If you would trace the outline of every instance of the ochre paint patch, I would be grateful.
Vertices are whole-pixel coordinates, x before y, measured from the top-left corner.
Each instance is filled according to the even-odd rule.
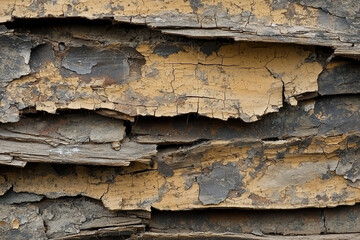
[[[144,57],[145,61],[143,65],[133,65],[141,69],[130,70],[129,77],[117,83],[110,82],[106,72],[99,74],[91,74],[91,68],[87,69],[85,75],[73,73],[68,75],[62,73],[56,63],[50,62],[37,72],[13,81],[7,86],[5,95],[1,101],[0,106],[6,109],[14,104],[22,109],[28,107],[34,107],[38,110],[54,113],[59,109],[108,109],[123,113],[130,116],[143,115],[160,116],[172,116],[189,113],[197,113],[204,116],[226,120],[230,118],[240,118],[247,122],[257,121],[264,114],[278,111],[282,107],[283,81],[285,85],[285,93],[288,98],[293,98],[304,93],[316,91],[317,87],[317,77],[322,68],[318,62],[306,62],[307,58],[314,53],[314,49],[290,45],[242,43],[224,44],[210,54],[205,54],[199,45],[180,44],[180,50],[164,53],[157,50],[158,44],[150,44],[142,43],[135,50]],[[287,67],[279,69],[286,63]]]

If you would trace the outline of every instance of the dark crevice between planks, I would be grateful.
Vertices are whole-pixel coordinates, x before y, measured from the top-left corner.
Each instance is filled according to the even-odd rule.
[[[360,209],[359,203],[353,206],[344,206],[320,209],[316,208],[311,208],[291,210],[251,210],[229,209],[210,209],[186,211],[161,211],[152,209],[149,231],[156,232],[173,233],[210,232],[217,233],[246,233],[263,236],[270,235],[284,235],[288,236],[340,234],[351,233],[355,233],[360,231],[359,217]]]

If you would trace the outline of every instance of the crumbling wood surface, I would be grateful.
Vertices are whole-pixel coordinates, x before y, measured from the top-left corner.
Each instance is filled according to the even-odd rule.
[[[103,109],[115,111],[132,117],[140,115],[159,117],[193,113],[217,119],[239,118],[247,122],[257,121],[264,114],[278,111],[283,105],[283,93],[286,101],[295,106],[297,101],[316,93],[318,89],[317,82],[318,75],[322,72],[326,53],[317,55],[315,47],[261,43],[238,43],[219,41],[206,42],[172,37],[165,37],[156,32],[141,28],[137,28],[129,31],[125,28],[109,26],[109,30],[97,25],[90,30],[80,26],[65,26],[57,28],[25,29],[4,34],[5,45],[13,44],[12,38],[26,36],[27,40],[21,40],[20,45],[26,44],[26,52],[29,56],[27,61],[19,63],[17,71],[27,68],[26,76],[3,80],[4,87],[0,107],[2,114],[0,118],[1,122],[15,122],[19,120],[19,114],[28,108],[54,113],[62,109]],[[3,58],[4,63],[24,58],[19,51],[9,46],[15,56],[11,58],[6,54]],[[282,67],[286,62],[287,68]]]
[[[106,207],[113,210],[145,210],[150,211],[151,207],[161,210],[178,210],[204,208],[212,208],[235,207],[259,209],[289,209],[307,207],[333,207],[339,205],[352,205],[359,201],[358,170],[357,157],[359,141],[359,134],[325,137],[309,137],[301,139],[295,138],[278,141],[244,140],[221,140],[206,142],[175,150],[166,150],[159,153],[153,166],[145,164],[135,164],[120,170],[113,168],[102,169],[85,167],[67,167],[59,172],[49,165],[32,165],[21,170],[16,168],[2,171],[2,176],[7,180],[2,187],[4,192],[12,186],[14,192],[29,192],[44,195],[50,198],[65,196],[73,196],[82,195],[101,200]]]
[[[359,21],[359,8],[357,2],[349,0],[338,4],[326,0],[318,1],[297,0],[279,1],[257,0],[236,2],[232,1],[27,1],[1,1],[0,6],[0,239],[273,239],[359,239],[360,170],[359,157],[360,152]]]
[[[218,38],[222,37],[231,38],[236,40],[293,43],[336,47],[338,54],[359,55],[359,14],[360,10],[356,0],[345,0],[339,5],[330,0],[313,1],[309,0],[284,0],[278,1],[254,0],[238,1],[189,1],[178,0],[174,1],[158,1],[154,0],[144,1],[137,0],[115,1],[98,1],[94,0],[74,1],[67,0],[46,2],[33,0],[21,1],[10,0],[2,2],[0,6],[0,22],[6,22],[16,18],[73,17],[82,17],[90,19],[97,19],[110,18],[115,21],[147,26],[161,29],[163,33],[189,36],[200,38]]]
[[[16,123],[4,125],[0,127],[0,145],[1,143],[0,155],[1,163],[12,165],[14,160],[16,166],[19,161],[24,163],[24,165],[28,162],[41,162],[64,163],[118,166],[128,166],[132,161],[145,162],[150,163],[151,157],[155,156],[157,151],[155,144],[142,144],[125,139],[125,127],[123,121],[104,117],[95,114],[83,113],[77,114],[69,114],[58,116],[27,117],[22,119]]]
[[[143,232],[149,217],[145,214],[133,212],[113,212],[106,209],[98,202],[90,199],[82,198],[68,198],[30,203],[32,198],[31,194],[23,195],[21,201],[17,198],[22,194],[8,193],[6,196],[0,199],[1,224],[0,231],[3,239],[45,239],[49,238],[64,239],[75,239],[88,236],[94,237],[103,235],[117,237],[128,237],[134,234]]]

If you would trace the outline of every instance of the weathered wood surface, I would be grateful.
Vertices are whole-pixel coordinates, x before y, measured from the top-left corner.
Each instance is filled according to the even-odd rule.
[[[332,234],[357,233],[360,231],[359,218],[359,205],[353,206],[344,206],[335,208],[317,209],[279,210],[253,211],[249,210],[221,209],[212,209],[193,211],[182,211],[178,212],[168,211],[156,211],[152,212],[149,231],[157,233],[191,233],[189,232],[235,233],[252,234],[265,237],[272,234],[283,235],[309,235]]]
[[[163,119],[141,118],[131,124],[128,135],[122,142],[118,140],[125,137],[125,129],[123,120],[109,118],[85,112],[75,113],[62,113],[58,115],[30,115],[15,123],[2,124],[0,133],[3,155],[30,162],[66,162],[83,163],[77,154],[73,157],[58,153],[50,156],[41,156],[37,145],[46,148],[47,152],[82,146],[90,147],[83,153],[88,155],[87,164],[124,164],[115,156],[131,142],[130,150],[144,152],[147,145],[151,150],[146,162],[130,154],[132,164],[122,168],[52,167],[48,165],[31,165],[21,170],[14,168],[4,168],[2,172],[2,194],[12,187],[15,192],[26,192],[39,194],[51,198],[82,195],[101,200],[105,206],[113,210],[148,210],[154,208],[162,210],[177,210],[207,208],[223,208],[227,207],[259,209],[288,209],[310,207],[331,207],[341,205],[351,205],[359,202],[359,168],[358,159],[360,135],[357,123],[360,103],[358,95],[340,96],[326,96],[303,101],[296,107],[287,107],[254,123],[245,123],[239,120],[233,120],[226,122],[214,119],[184,117]],[[112,149],[111,141],[120,142],[120,150]],[[98,153],[99,146],[104,146],[107,150]],[[97,143],[92,143],[92,139],[96,139]],[[106,155],[113,159],[104,159]],[[100,160],[91,162],[96,157]],[[103,134],[98,128],[105,130]],[[165,145],[175,143],[180,145]]]
[[[359,8],[356,0],[346,0],[340,5],[328,0],[315,1],[305,0],[289,0],[275,1],[257,0],[235,1],[203,1],[185,1],[181,0],[173,1],[158,1],[154,0],[146,1],[137,0],[133,1],[108,1],[101,1],[89,0],[76,2],[68,0],[47,2],[31,0],[18,2],[14,0],[0,2],[0,22],[7,22],[14,18],[74,17],[84,17],[90,19],[97,19],[110,18],[120,22],[145,25],[161,29],[164,33],[182,35],[201,38],[217,38],[224,37],[239,40],[294,43],[329,46],[338,48],[338,53],[350,55],[359,53]]]
[[[359,221],[359,205],[324,209],[274,210],[266,211],[234,210],[212,210],[169,212],[155,211],[150,214],[145,212],[137,211],[129,211],[115,212],[104,208],[102,204],[98,201],[83,197],[52,199],[41,200],[45,197],[41,195],[10,192],[0,198],[0,232],[3,239],[106,239],[110,238],[131,239],[163,239],[192,238],[197,239],[207,237],[211,237],[219,239],[226,239],[230,237],[237,239],[271,239],[276,237],[280,239],[356,239],[360,228]],[[149,227],[145,231],[145,226]]]
[[[9,124],[0,126],[0,163],[18,166],[20,161],[23,167],[28,162],[40,162],[63,163],[118,166],[127,166],[133,161],[150,163],[151,158],[157,154],[156,145],[152,144],[141,144],[130,141],[126,138],[125,127],[123,121],[104,117],[95,114],[85,113],[80,113],[76,114],[64,114],[56,116],[49,116],[35,117],[29,116],[20,120],[18,123]]]
[[[324,219],[322,210],[318,209],[280,210],[253,211],[249,210],[221,209],[207,209],[205,210],[172,212],[174,211],[153,211],[151,217],[150,226],[149,230],[152,232],[165,233],[186,233],[195,232],[232,233],[255,234],[260,236],[273,234],[282,235],[319,235],[326,232],[325,222],[331,221],[336,213],[347,215],[348,211],[337,211],[333,209],[328,209],[333,215],[328,219]],[[334,218],[335,222],[339,223],[346,218],[341,217],[342,220]]]
[[[0,86],[0,238],[9,239],[202,239],[359,239],[360,166],[359,161],[360,132],[359,41],[359,8],[354,0],[343,1],[341,5],[330,1],[285,0],[281,1],[255,0],[238,2],[230,1],[66,1],[27,1],[0,1]]]
[[[87,109],[92,110],[101,109],[112,110],[131,117],[142,115],[161,117],[192,113],[218,119],[239,118],[247,122],[257,121],[264,114],[278,111],[283,105],[283,94],[286,102],[296,106],[297,101],[318,93],[317,78],[323,70],[325,55],[317,52],[314,47],[308,47],[262,43],[232,43],[224,41],[210,41],[205,43],[193,40],[165,37],[156,32],[141,28],[128,31],[124,28],[112,27],[108,30],[96,26],[90,31],[83,26],[65,26],[53,29],[23,29],[30,32],[23,40],[24,33],[5,33],[3,42],[11,50],[3,52],[3,65],[17,62],[13,70],[18,72],[17,76],[7,75],[2,77],[3,90],[0,106],[0,122],[17,122],[20,114],[29,108],[52,113],[62,109]],[[26,50],[19,52],[12,46],[14,37],[23,39],[19,44]],[[31,56],[24,61],[23,52]]]
[[[23,205],[13,205],[1,198],[0,201],[1,224],[0,229],[1,238],[6,239],[74,239],[82,237],[99,237],[104,236],[123,237],[125,238],[134,234],[144,232],[144,228],[148,220],[144,214],[133,212],[113,212],[106,209],[98,202],[90,199],[82,198],[68,198],[30,203],[33,199],[28,197],[23,197],[22,201]],[[12,198],[16,198],[19,194],[13,194]],[[18,199],[16,203],[20,203]]]
[[[17,122],[21,114],[35,110],[53,113],[62,109],[82,109],[97,110],[106,115],[133,121],[135,116],[143,115],[159,117],[195,113],[203,116],[220,119],[239,118],[247,122],[254,122],[267,113],[277,112],[286,103],[296,106],[299,100],[312,98],[319,94],[326,95],[358,93],[356,81],[358,61],[334,59],[327,63],[330,52],[312,47],[263,43],[233,43],[218,40],[208,41],[192,40],[181,38],[165,37],[156,32],[142,28],[129,30],[114,26],[105,29],[95,24],[91,31],[83,25],[61,25],[54,23],[57,28],[31,28],[3,33],[1,39],[2,49],[1,66],[6,66],[0,74],[1,83],[0,122]]]
[[[360,99],[358,95],[342,95],[340,91],[339,96],[321,97],[300,102],[297,107],[286,106],[277,113],[267,115],[262,119],[253,123],[245,123],[239,120],[231,119],[225,122],[220,120],[204,118],[192,115],[170,118],[163,118],[161,122],[156,118],[138,118],[132,128],[133,137],[140,143],[175,144],[181,144],[190,143],[207,140],[216,140],[240,138],[265,139],[286,139],[292,137],[303,137],[315,135],[323,136],[353,132],[360,132],[358,121],[360,108]],[[346,91],[354,91],[354,88],[350,87]],[[330,86],[334,82],[329,82]],[[338,80],[335,78],[334,83]]]
[[[1,78],[0,122],[15,122],[19,120],[19,116],[31,109],[53,113],[62,109],[79,109],[100,110],[103,114],[133,121],[133,117],[141,115],[159,117],[195,113],[200,115],[218,119],[239,118],[247,122],[254,122],[267,113],[277,112],[286,103],[296,106],[299,100],[312,98],[319,94],[326,95],[357,93],[356,79],[358,62],[347,60],[340,61],[335,59],[327,64],[325,60],[330,56],[330,52],[309,47],[263,43],[231,43],[224,41],[202,41],[170,37],[165,37],[156,32],[145,29],[135,29],[128,31],[124,28],[110,27],[106,30],[97,25],[90,31],[82,25],[75,26],[59,25],[55,30],[29,28],[15,33],[9,32],[3,33],[1,41],[4,47],[2,62],[2,66],[7,66]]]
[[[260,209],[290,209],[306,207],[332,207],[340,205],[352,205],[359,201],[360,197],[358,168],[359,134],[343,134],[324,137],[319,136],[302,138],[294,138],[278,141],[244,140],[215,140],[173,150],[165,149],[158,154],[154,166],[134,164],[121,170],[114,168],[100,168],[68,167],[58,172],[56,168],[32,165],[21,170],[11,168],[2,170],[2,175],[6,180],[3,187],[5,192],[11,185],[15,192],[29,192],[44,195],[50,198],[81,195],[102,200],[105,206],[113,210],[150,210],[151,207],[162,210],[175,210],[230,207]]]

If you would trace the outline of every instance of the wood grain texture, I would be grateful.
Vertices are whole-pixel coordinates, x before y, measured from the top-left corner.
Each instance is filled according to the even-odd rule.
[[[131,142],[128,138],[124,139],[126,135],[123,121],[104,117],[95,114],[85,113],[80,113],[76,114],[64,114],[56,116],[30,117],[24,118],[19,122],[0,126],[0,142],[1,146],[0,153],[0,163],[10,165],[19,166],[23,166],[28,162],[47,162],[56,163],[102,165],[115,166],[127,166],[133,161],[149,163],[151,158],[157,154],[156,145],[152,144],[140,144],[135,142]]]
[[[0,197],[1,224],[0,232],[3,239],[83,239],[86,237],[113,237],[126,238],[134,234],[140,233],[144,231],[144,223],[147,223],[147,218],[141,213],[137,215],[136,212],[128,213],[124,212],[118,213],[109,211],[96,201],[85,198],[68,198],[30,203],[26,201],[31,200],[23,198],[24,204],[20,205],[15,205],[5,204]]]
[[[150,1],[126,0],[101,1],[87,0],[76,1],[64,0],[42,1],[34,0],[0,1],[0,239],[272,239],[358,239],[360,212],[360,149],[359,46],[360,8],[355,0],[347,0],[339,4],[329,0],[256,0],[234,1],[200,0]]]
[[[161,210],[177,210],[207,208],[224,208],[228,207],[258,209],[290,209],[308,207],[332,207],[340,205],[353,205],[359,201],[358,170],[357,158],[359,142],[358,134],[347,134],[323,137],[292,138],[280,141],[242,140],[237,139],[210,141],[174,150],[161,151],[157,157],[153,166],[143,165],[132,165],[121,170],[114,168],[105,168],[67,167],[62,174],[50,166],[26,167],[22,170],[14,169],[7,170],[2,173],[15,192],[30,192],[51,197],[71,196],[82,195],[102,200],[105,206],[113,210],[146,210],[150,211],[151,207]]]
[[[159,28],[165,33],[201,38],[216,38],[223,37],[237,40],[275,42],[330,46],[338,49],[339,54],[344,53],[358,55],[359,51],[359,23],[358,19],[359,9],[355,0],[347,0],[339,7],[329,0],[314,1],[302,0],[293,0],[271,1],[262,0],[230,1],[184,1],[180,0],[172,1],[157,1],[153,0],[144,2],[139,0],[131,1],[127,0],[105,1],[98,1],[90,0],[75,2],[68,0],[45,2],[30,0],[19,2],[13,0],[0,3],[0,22],[7,22],[14,18],[74,17],[82,17],[90,19],[98,19],[111,18],[119,22],[145,25],[154,28]]]

